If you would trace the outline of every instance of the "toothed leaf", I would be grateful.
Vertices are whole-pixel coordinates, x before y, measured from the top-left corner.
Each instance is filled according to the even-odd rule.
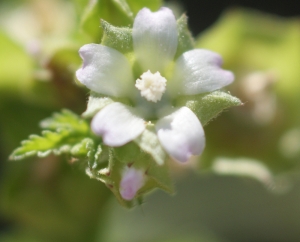
[[[41,122],[41,126],[45,129],[49,130],[43,130],[41,136],[35,135],[29,136],[29,139],[22,142],[20,147],[13,151],[12,156],[11,154],[10,159],[14,160],[18,160],[23,159],[27,157],[36,155],[40,157],[44,157],[52,153],[59,155],[63,153],[71,153],[72,148],[75,150],[74,146],[78,148],[78,143],[82,142],[83,139],[89,136],[89,127],[85,120],[81,119],[75,114],[68,110],[64,110],[60,113],[55,113],[52,117],[45,120]],[[83,152],[82,148],[80,152]],[[77,151],[79,152],[79,148]]]
[[[87,133],[89,129],[89,127],[85,120],[81,119],[79,116],[68,110],[64,109],[59,113],[54,113],[51,118],[44,119],[44,120],[40,122],[40,126],[44,129],[46,129],[54,131],[62,129],[66,129],[75,131],[81,133]]]

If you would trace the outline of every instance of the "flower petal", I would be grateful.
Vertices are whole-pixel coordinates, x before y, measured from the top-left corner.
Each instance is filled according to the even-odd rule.
[[[205,138],[204,131],[200,122],[194,113],[187,107],[183,107],[178,110],[174,112],[170,115],[164,117],[157,122],[156,127],[158,137],[162,145],[169,155],[176,160],[181,162],[185,162],[193,155],[200,155],[204,149],[205,143]]]
[[[187,95],[193,95],[206,92],[210,92],[221,88],[233,82],[234,76],[232,72],[221,69],[220,67],[222,64],[222,59],[220,55],[214,52],[208,50],[200,49],[193,49],[195,50],[188,51],[182,54],[177,60],[175,65],[175,69],[173,77],[171,81],[173,89],[172,88],[173,93],[179,93]]]
[[[151,12],[148,8],[144,8],[139,11],[134,21],[133,28],[133,39],[134,51],[137,59],[144,71],[150,70],[151,72],[162,71],[169,63],[173,59],[176,52],[178,41],[176,21],[175,17],[171,10],[167,8],[162,8],[156,12]]]
[[[128,200],[132,200],[135,196],[137,192],[144,184],[145,180],[144,173],[142,170],[138,170],[132,167],[128,168],[127,166],[123,172],[122,177],[120,184],[120,193],[123,199]]]
[[[94,133],[98,135],[103,137],[103,142],[107,145],[114,147],[121,146],[131,141],[139,136],[143,132],[145,128],[145,121],[134,114],[132,109],[129,107],[120,103],[114,102],[116,103],[109,104],[96,114],[91,123],[91,128]]]
[[[134,90],[134,82],[130,64],[126,57],[119,52],[109,47],[97,44],[87,44],[80,48],[79,53],[83,61],[83,66],[76,73],[78,80],[85,85],[90,89],[98,93],[107,95],[116,96],[126,96],[130,95],[130,90]]]

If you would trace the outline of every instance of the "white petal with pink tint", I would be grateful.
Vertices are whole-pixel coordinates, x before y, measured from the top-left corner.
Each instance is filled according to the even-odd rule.
[[[143,186],[145,181],[144,172],[141,170],[135,169],[134,167],[130,167],[129,169],[127,166],[123,172],[122,177],[120,184],[120,193],[123,199],[128,200],[132,200],[135,196],[138,190]]]
[[[144,120],[137,116],[130,107],[120,103],[115,102],[106,106],[94,116],[91,125],[92,131],[96,134],[102,137],[105,144],[110,146],[115,147],[121,146],[131,141],[139,136],[143,132],[145,128],[145,124]]]
[[[93,91],[101,94],[113,96],[130,96],[133,90],[134,81],[131,69],[131,65],[124,55],[112,48],[98,44],[87,44],[80,48],[79,52],[81,57],[83,60],[83,66],[76,73],[77,79],[83,84]]]
[[[193,49],[195,50],[188,51],[182,54],[177,60],[175,65],[173,77],[170,81],[172,85],[171,92],[172,90],[174,95],[182,94],[185,95],[193,95],[206,92],[210,92],[221,88],[233,82],[234,76],[232,72],[225,70],[221,68],[222,63],[222,59],[220,55],[214,52],[208,50],[200,49]]]
[[[158,138],[161,144],[166,151],[170,156],[176,160],[182,162],[186,162],[193,155],[200,155],[204,149],[205,143],[205,138],[204,131],[200,122],[194,113],[187,107],[183,107],[169,115],[164,117],[157,122],[156,127]]]
[[[139,11],[134,21],[133,28],[133,40],[134,52],[136,57],[144,72],[149,70],[153,73],[157,71],[162,72],[167,65],[171,62],[177,50],[178,38],[177,28],[175,16],[171,10],[167,8],[162,8],[156,12],[151,12],[148,8],[144,8]]]

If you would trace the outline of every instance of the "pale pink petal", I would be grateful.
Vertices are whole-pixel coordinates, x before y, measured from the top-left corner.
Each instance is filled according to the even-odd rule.
[[[130,96],[134,88],[134,82],[130,64],[126,57],[116,50],[109,47],[98,44],[87,44],[80,48],[79,53],[83,61],[83,66],[76,73],[77,79],[83,84],[93,91],[101,94],[113,96]]]
[[[214,52],[208,50],[200,49],[193,49],[195,50],[188,51],[182,54],[177,60],[175,65],[173,77],[170,82],[172,85],[170,89],[175,94],[193,95],[206,92],[210,92],[221,88],[233,82],[234,76],[232,72],[225,70],[221,69],[222,59],[220,55]]]
[[[110,146],[115,147],[121,146],[131,141],[139,136],[143,132],[145,128],[145,124],[144,120],[137,116],[130,107],[120,103],[115,102],[106,106],[94,116],[91,124],[91,128],[94,133],[102,137],[105,144]]]
[[[144,172],[141,170],[136,169],[132,167],[128,168],[127,166],[123,172],[122,177],[120,184],[120,193],[123,199],[128,200],[132,200],[135,196],[138,190],[143,186],[145,181]]]
[[[173,59],[177,49],[178,40],[177,31],[176,20],[174,15],[170,9],[166,8],[162,8],[156,12],[151,12],[148,8],[144,8],[139,11],[134,21],[133,30],[133,40],[134,50],[137,60],[143,69],[143,73],[144,72],[149,70],[154,73],[154,72],[158,71],[162,72],[164,69],[170,62]]]
[[[169,115],[164,117],[157,122],[156,127],[158,138],[161,144],[168,154],[173,158],[181,162],[186,162],[193,155],[200,155],[204,149],[205,143],[205,138],[204,131],[200,122],[194,113],[187,107],[183,107]]]

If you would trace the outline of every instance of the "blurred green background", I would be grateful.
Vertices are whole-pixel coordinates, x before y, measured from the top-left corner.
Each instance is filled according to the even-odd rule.
[[[124,210],[104,185],[87,177],[81,167],[65,157],[50,156],[42,159],[35,158],[17,162],[7,161],[10,154],[29,134],[40,133],[38,122],[65,107],[80,115],[85,109],[88,91],[76,84],[74,73],[81,63],[77,51],[84,43],[100,43],[102,33],[99,22],[100,17],[117,26],[129,26],[133,21],[115,0],[1,0],[0,5],[0,222],[0,242],[88,241],[121,242],[179,242],[202,241],[206,242],[241,241],[264,241],[275,242],[300,241],[300,181],[299,177],[300,139],[300,24],[299,11],[292,3],[268,1],[200,1],[162,2],[158,0],[127,0],[134,15],[145,5],[156,11],[163,3],[173,9],[177,16],[186,11],[195,37],[195,43],[198,48],[206,48],[220,53],[224,59],[224,67],[236,73],[236,82],[227,89],[231,94],[238,97],[244,102],[243,106],[229,110],[205,127],[207,143],[205,151],[199,160],[182,168],[174,165],[173,172],[177,193],[173,197],[158,190],[146,197],[145,203],[132,210]],[[241,8],[236,5],[253,8]]]

